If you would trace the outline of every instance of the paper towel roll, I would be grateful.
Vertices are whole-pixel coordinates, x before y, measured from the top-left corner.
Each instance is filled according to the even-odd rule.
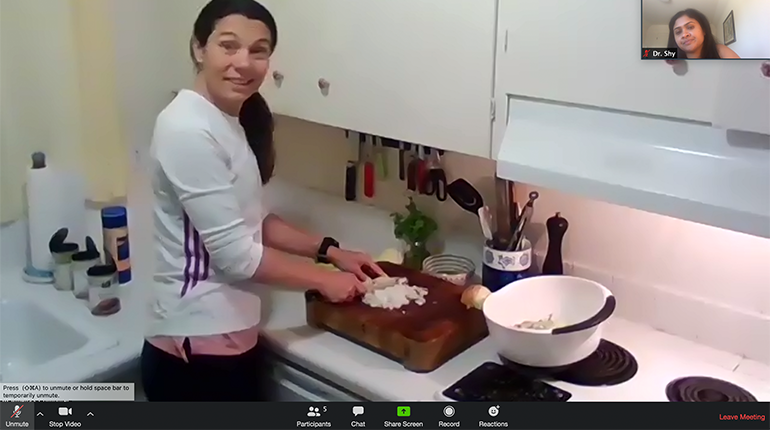
[[[83,243],[85,216],[85,189],[83,181],[77,175],[70,172],[60,171],[47,165],[44,154],[36,152],[33,156],[33,166],[27,171],[26,192],[28,223],[28,263],[24,273],[27,280],[34,282],[52,282],[52,274],[54,266],[48,243],[55,232],[64,227],[69,229],[68,242]]]

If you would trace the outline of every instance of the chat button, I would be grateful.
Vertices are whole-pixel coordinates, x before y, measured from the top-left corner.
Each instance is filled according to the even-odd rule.
[[[352,407],[352,412],[355,417],[356,415],[356,417],[364,414],[364,407],[360,405],[357,405]]]

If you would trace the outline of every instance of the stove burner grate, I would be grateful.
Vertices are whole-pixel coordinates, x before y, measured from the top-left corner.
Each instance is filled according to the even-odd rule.
[[[622,384],[635,376],[638,370],[638,363],[632,354],[627,350],[609,341],[602,339],[596,351],[581,361],[569,365],[552,368],[543,368],[520,365],[504,358],[502,359],[504,363],[522,374],[535,378],[557,380],[583,386],[612,386]]]
[[[448,388],[442,392],[443,396],[455,401],[525,401],[566,402],[571,397],[570,393],[541,381],[532,379],[498,363],[486,362],[478,367]]]
[[[672,381],[666,386],[666,394],[669,401],[676,402],[757,402],[756,398],[746,390],[736,385],[726,381],[708,377],[693,376],[679,378]]]

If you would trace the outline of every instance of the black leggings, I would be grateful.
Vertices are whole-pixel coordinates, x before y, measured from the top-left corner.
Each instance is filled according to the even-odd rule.
[[[188,362],[145,342],[141,356],[142,383],[147,400],[153,402],[200,401],[266,401],[270,399],[269,385],[270,375],[269,360],[266,359],[264,349],[257,346],[240,355],[230,356],[194,355],[190,353],[189,340],[185,339],[183,346],[188,358]]]

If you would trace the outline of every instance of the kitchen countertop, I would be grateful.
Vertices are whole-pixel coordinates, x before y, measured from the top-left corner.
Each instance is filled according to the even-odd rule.
[[[280,355],[369,400],[427,401],[436,399],[437,394],[485,361],[498,361],[494,345],[487,338],[459,355],[437,370],[426,374],[416,374],[406,370],[398,364],[332,334],[312,329],[305,324],[305,307],[302,293],[264,287],[263,302],[264,332]],[[614,387],[579,387],[563,383],[553,383],[572,393],[574,400],[665,400],[665,384],[678,376],[705,375],[726,379],[744,387],[761,400],[770,401],[770,367],[729,353],[704,346],[629,321],[613,318],[606,323],[605,337],[629,349],[639,361],[639,373],[630,382]],[[146,263],[138,260],[134,265],[135,281],[123,288],[122,297],[123,309],[115,316],[97,318],[90,315],[84,305],[67,293],[57,292],[51,286],[25,285],[6,269],[3,274],[3,298],[14,296],[31,296],[48,303],[54,303],[71,318],[87,320],[117,337],[118,346],[82,359],[75,365],[62,369],[38,382],[75,382],[102,379],[138,358],[142,344],[145,286],[149,284],[150,270],[142,270]],[[279,182],[268,189],[275,212],[307,228],[334,236],[345,246],[376,254],[396,245],[387,213],[381,210],[336,200],[312,191],[301,189]],[[148,246],[149,235],[138,231],[149,222],[149,214],[134,216],[134,202],[141,199],[133,199],[132,204],[132,248]],[[447,242],[447,251],[469,256],[480,265],[480,252],[472,241],[459,239]],[[311,204],[313,208],[313,219],[308,218],[306,209]]]

